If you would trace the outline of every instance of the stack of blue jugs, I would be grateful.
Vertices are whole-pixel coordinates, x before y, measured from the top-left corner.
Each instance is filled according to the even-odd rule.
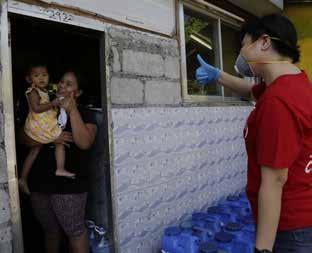
[[[106,238],[106,231],[104,227],[105,226],[98,226],[91,220],[86,220],[86,224],[88,229],[88,234],[90,245],[90,252],[93,253],[109,253],[109,246],[108,241]]]
[[[162,252],[169,253],[252,253],[255,243],[255,223],[252,215],[250,206],[245,193],[242,193],[237,196],[229,196],[224,200],[220,201],[216,206],[209,207],[206,212],[194,212],[191,219],[181,223],[179,227],[170,227],[166,229],[162,239]]]
[[[183,253],[187,252],[192,253],[198,253],[199,247],[199,242],[200,242],[199,238],[194,235],[188,231],[186,229],[185,231],[179,227],[169,227],[165,229],[164,235],[162,239],[162,244],[163,252],[172,253]]]

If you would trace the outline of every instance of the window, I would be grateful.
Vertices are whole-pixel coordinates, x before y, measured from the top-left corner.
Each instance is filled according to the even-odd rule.
[[[222,54],[223,70],[233,75],[237,75],[237,74],[234,68],[235,62],[240,50],[239,28],[236,27],[222,22],[221,25],[222,48]],[[231,90],[227,88],[224,88],[224,96],[227,97],[238,97],[238,94],[236,94]]]
[[[197,59],[197,54],[200,54],[210,64],[224,70],[229,73],[237,75],[234,69],[235,61],[240,49],[240,45],[239,34],[240,26],[243,20],[237,21],[230,17],[226,17],[223,12],[220,16],[215,12],[212,12],[202,6],[195,4],[185,3],[180,5],[180,29],[182,64],[183,94],[185,100],[198,101],[211,101],[234,100],[238,100],[238,95],[231,90],[227,89],[215,82],[204,87],[197,84],[195,76],[196,70],[199,66]]]
[[[209,18],[203,15],[197,13],[189,9],[185,9],[184,14],[185,43],[186,54],[188,94],[193,95],[218,95],[220,92],[220,88],[219,90],[216,82],[208,86],[204,87],[197,84],[195,77],[195,73],[198,66],[197,57],[197,53],[203,56],[207,62],[215,66],[220,66],[217,53],[218,37],[217,31],[218,25],[218,21],[215,19]]]

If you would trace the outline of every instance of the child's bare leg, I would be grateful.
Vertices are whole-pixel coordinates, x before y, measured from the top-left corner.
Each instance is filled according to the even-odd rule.
[[[32,166],[40,151],[41,147],[42,146],[34,146],[36,147],[32,147],[24,162],[22,170],[22,174],[20,179],[19,180],[19,186],[22,192],[23,192],[26,194],[30,195],[30,191],[27,183],[27,179]]]
[[[73,178],[76,175],[65,170],[65,149],[63,144],[58,144],[60,143],[56,144],[55,145],[55,152],[57,168],[56,171],[56,176],[61,176]]]

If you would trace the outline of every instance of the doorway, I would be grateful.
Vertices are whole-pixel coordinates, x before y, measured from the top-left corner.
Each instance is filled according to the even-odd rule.
[[[25,77],[29,65],[35,62],[41,62],[47,64],[50,77],[50,83],[57,83],[65,70],[74,70],[78,75],[80,87],[84,91],[79,101],[81,106],[89,108],[96,119],[98,130],[97,138],[91,150],[91,160],[86,166],[90,171],[90,186],[86,214],[86,219],[91,219],[98,225],[102,225],[108,230],[108,237],[112,243],[112,213],[110,185],[108,128],[106,107],[105,78],[104,49],[104,33],[79,27],[18,15],[10,15],[11,31],[12,78],[16,137],[16,153],[18,173],[19,174],[26,155],[28,151],[19,141],[18,135],[22,128],[28,112],[28,107],[25,92],[28,87]],[[44,252],[44,244],[43,231],[34,216],[28,197],[20,193],[20,202],[23,232],[24,253]],[[65,240],[62,246],[62,253],[68,253],[68,246]]]

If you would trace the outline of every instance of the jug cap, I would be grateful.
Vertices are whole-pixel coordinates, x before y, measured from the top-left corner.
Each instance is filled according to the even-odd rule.
[[[239,197],[232,195],[233,196],[228,196],[227,199],[229,201],[238,201],[239,199]]]
[[[205,221],[210,222],[217,222],[218,220],[218,218],[213,214],[215,213],[209,212],[207,211],[205,218]]]
[[[247,195],[245,191],[244,191],[240,193],[239,192],[239,197],[242,198],[248,197],[247,196]]]
[[[195,220],[202,220],[206,218],[206,213],[200,212],[194,212],[192,215],[192,219]]]
[[[252,215],[248,214],[249,215],[243,215],[241,214],[238,219],[240,219],[238,220],[244,224],[254,224],[255,222],[255,221]]]
[[[216,244],[215,244],[211,242],[207,243],[201,243],[200,246],[200,252],[203,253],[218,253],[218,250]]]
[[[165,235],[168,236],[175,236],[180,234],[181,230],[177,227],[169,227],[165,229]]]
[[[254,224],[255,222],[254,218],[253,217],[248,215],[248,216],[245,217],[243,221],[244,224]]]
[[[180,228],[183,230],[193,229],[192,228],[192,222],[190,221],[184,221],[180,224]]]
[[[223,232],[219,232],[215,234],[215,239],[220,242],[227,243],[228,243],[232,242],[233,238],[233,235],[229,233]]]
[[[235,222],[230,222],[226,225],[226,229],[230,231],[240,231],[241,229],[241,225],[239,223]]]
[[[218,213],[222,212],[222,208],[218,206],[211,206],[213,207],[209,207],[207,210],[207,212],[212,213]]]

